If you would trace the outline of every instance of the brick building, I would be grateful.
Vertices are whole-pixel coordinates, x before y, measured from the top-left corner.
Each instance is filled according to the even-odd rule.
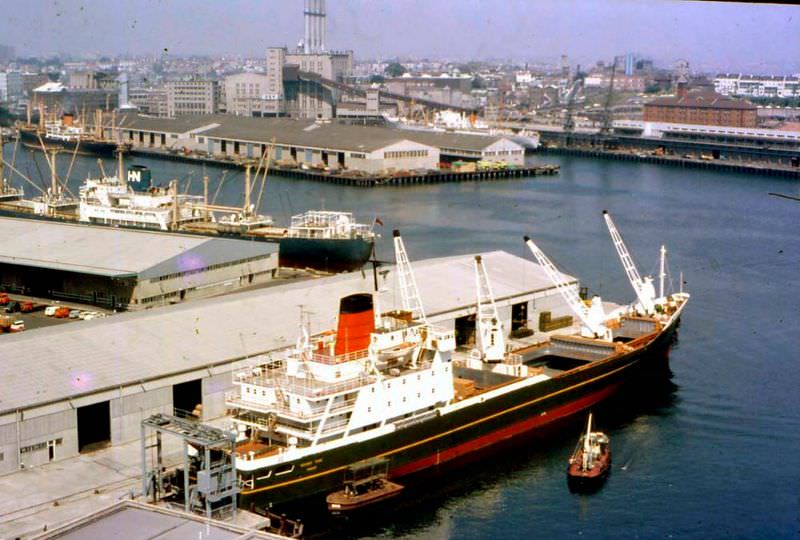
[[[645,104],[644,109],[644,122],[658,122],[755,128],[757,124],[757,107],[748,101],[727,97],[705,89],[688,90],[685,84],[678,84],[677,96],[657,98]]]

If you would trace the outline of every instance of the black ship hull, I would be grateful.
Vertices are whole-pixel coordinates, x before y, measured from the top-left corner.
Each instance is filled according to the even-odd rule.
[[[343,272],[361,269],[369,259],[373,249],[374,241],[363,239],[316,239],[264,237],[233,232],[227,232],[221,236],[233,239],[279,243],[279,265],[283,267],[309,269],[327,272]],[[45,216],[22,210],[15,209],[10,205],[0,204],[0,216],[59,222],[80,223],[85,225],[140,230],[144,229],[155,232],[166,232],[200,236],[218,236],[211,233],[188,231],[164,231],[154,227],[130,225],[118,225],[99,223],[87,223],[78,221],[77,215],[67,215]]]
[[[338,272],[358,270],[368,261],[373,250],[374,242],[363,238],[341,239],[321,239],[284,237],[279,240],[279,266],[293,268],[308,268],[328,272]]]
[[[616,393],[629,381],[638,380],[647,373],[663,372],[668,350],[678,323],[676,319],[648,344],[628,353],[593,362],[542,382],[512,390],[503,395],[441,415],[433,410],[427,418],[419,419],[388,434],[268,468],[246,471],[240,469],[240,477],[244,484],[240,494],[240,506],[245,508],[287,504],[329,493],[341,488],[345,471],[355,462],[378,456],[389,460],[389,478],[405,478],[407,482],[426,474],[461,465],[542,431],[583,412]]]
[[[113,156],[117,148],[117,144],[112,141],[100,141],[91,139],[71,140],[67,140],[49,137],[46,135],[42,134],[40,143],[40,136],[35,129],[20,128],[19,131],[20,140],[29,147],[37,150],[41,150],[41,142],[47,147],[55,147],[67,152],[74,152],[77,144],[77,153],[84,154],[106,156]]]

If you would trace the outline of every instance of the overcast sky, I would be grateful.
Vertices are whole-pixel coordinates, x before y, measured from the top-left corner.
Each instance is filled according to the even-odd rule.
[[[800,7],[781,5],[653,0],[347,0],[327,0],[328,49],[353,49],[358,59],[404,56],[461,59],[509,58],[516,60],[556,61],[561,54],[568,54],[571,62],[592,62],[628,52],[639,52],[665,66],[685,57],[695,69],[726,69],[779,74],[800,73]],[[3,16],[0,20],[0,43],[12,44],[20,55],[77,54],[156,54],[164,48],[175,54],[238,54],[259,57],[268,45],[295,46],[303,32],[303,0],[2,0]]]

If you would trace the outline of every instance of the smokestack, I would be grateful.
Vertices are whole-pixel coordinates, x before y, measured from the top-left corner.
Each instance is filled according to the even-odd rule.
[[[325,49],[325,35],[326,31],[325,24],[326,20],[325,7],[325,0],[305,0],[305,7],[304,11],[305,23],[305,33],[303,45],[303,51],[305,54],[323,52]]]
[[[373,301],[372,295],[367,293],[358,293],[340,299],[340,307],[338,325],[334,354],[339,355],[367,349],[370,342],[370,337],[375,328]]]

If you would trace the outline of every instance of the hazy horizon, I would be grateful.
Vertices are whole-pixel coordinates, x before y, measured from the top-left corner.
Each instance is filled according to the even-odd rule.
[[[800,73],[800,15],[797,7],[782,5],[684,1],[578,0],[506,1],[498,4],[477,0],[396,0],[390,3],[365,0],[327,0],[327,46],[333,50],[353,49],[357,59],[404,57],[462,60],[505,59],[516,61],[554,61],[566,53],[572,63],[591,63],[629,52],[638,53],[667,68],[676,59],[688,59],[695,71],[728,70],[752,73],[783,74]],[[267,46],[294,47],[303,36],[303,0],[230,0],[226,2],[200,3],[189,0],[32,0],[24,2],[7,1],[2,43],[14,46],[18,56],[158,54],[165,48],[175,54],[262,56]]]

